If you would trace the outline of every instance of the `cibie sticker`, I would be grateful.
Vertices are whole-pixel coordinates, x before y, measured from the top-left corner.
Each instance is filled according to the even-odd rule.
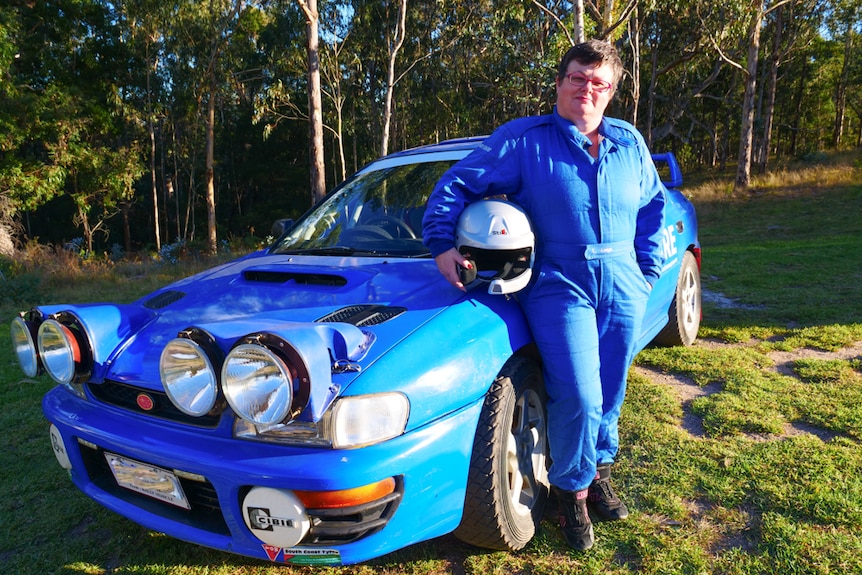
[[[291,491],[264,487],[254,487],[243,500],[243,517],[246,525],[254,536],[262,542],[272,547],[281,549],[294,547],[300,544],[310,528],[310,521],[300,500]]]
[[[59,430],[55,425],[51,424],[50,427],[50,437],[52,449],[59,464],[66,470],[71,470],[72,466],[62,437]]]

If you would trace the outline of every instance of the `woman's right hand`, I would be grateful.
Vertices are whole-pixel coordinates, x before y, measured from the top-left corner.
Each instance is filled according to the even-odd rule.
[[[462,291],[466,291],[464,284],[460,281],[459,266],[463,267],[467,269],[472,269],[472,264],[454,247],[435,257],[435,261],[440,272],[449,283]]]

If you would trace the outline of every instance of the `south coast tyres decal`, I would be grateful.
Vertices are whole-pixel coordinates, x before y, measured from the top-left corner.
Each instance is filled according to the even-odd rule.
[[[312,548],[281,548],[266,544],[261,545],[269,560],[273,562],[279,562],[301,565],[336,565],[341,564],[340,552],[336,549]]]

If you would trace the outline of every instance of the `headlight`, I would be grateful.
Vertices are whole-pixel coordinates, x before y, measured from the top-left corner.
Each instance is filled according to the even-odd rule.
[[[316,423],[294,420],[282,425],[266,426],[255,425],[251,422],[238,418],[234,425],[234,436],[238,438],[265,441],[290,445],[313,447],[331,447],[343,449],[350,449],[378,443],[403,434],[409,414],[409,400],[400,393],[381,394],[346,397],[339,399],[331,410],[327,411],[323,418]]]
[[[265,347],[253,344],[240,344],[229,353],[222,368],[222,385],[227,401],[238,416],[256,425],[273,425],[282,421],[290,414],[293,401],[293,380],[296,373],[281,358]]]
[[[12,320],[11,329],[11,334],[14,351],[19,362],[21,368],[27,377],[35,377],[39,372],[40,366],[36,346],[31,329],[31,324],[19,316]]]
[[[70,384],[76,375],[76,363],[81,363],[81,350],[77,340],[70,328],[50,318],[41,324],[38,331],[38,349],[44,366],[49,375],[57,382],[63,384]]]
[[[345,397],[339,400],[334,407],[331,423],[332,443],[334,448],[353,448],[381,442],[402,434],[405,428],[409,413],[409,400],[401,393],[386,393],[382,394],[349,397]]]
[[[175,406],[182,412],[195,417],[203,416],[212,410],[217,398],[218,390],[215,371],[209,358],[199,345],[187,338],[175,338],[169,342],[163,350],[160,359],[160,374],[162,383],[168,396]]]

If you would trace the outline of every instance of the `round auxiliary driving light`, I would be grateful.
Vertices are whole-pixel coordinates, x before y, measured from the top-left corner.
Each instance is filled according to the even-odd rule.
[[[81,352],[78,342],[70,328],[50,318],[41,324],[38,331],[38,350],[44,366],[49,375],[57,382],[63,384],[71,383],[75,375],[75,367],[81,360]]]
[[[30,327],[30,324],[21,317],[16,317],[11,324],[11,334],[14,351],[19,362],[20,367],[27,377],[35,377],[39,372],[40,365],[36,347]]]
[[[202,416],[211,411],[216,402],[218,390],[215,371],[206,353],[192,340],[184,338],[175,338],[166,345],[161,354],[159,368],[162,384],[168,396],[174,405],[185,414],[196,417]]]
[[[310,530],[311,522],[302,503],[296,495],[288,490],[265,487],[254,487],[245,497],[242,503],[243,511],[242,515],[246,525],[253,535],[266,544],[285,549],[293,547],[299,544]]]
[[[226,399],[235,413],[247,421],[259,425],[273,425],[281,422],[288,416],[293,400],[293,376],[289,367],[284,361],[265,347],[253,344],[240,344],[227,355],[222,370],[222,384]]]

